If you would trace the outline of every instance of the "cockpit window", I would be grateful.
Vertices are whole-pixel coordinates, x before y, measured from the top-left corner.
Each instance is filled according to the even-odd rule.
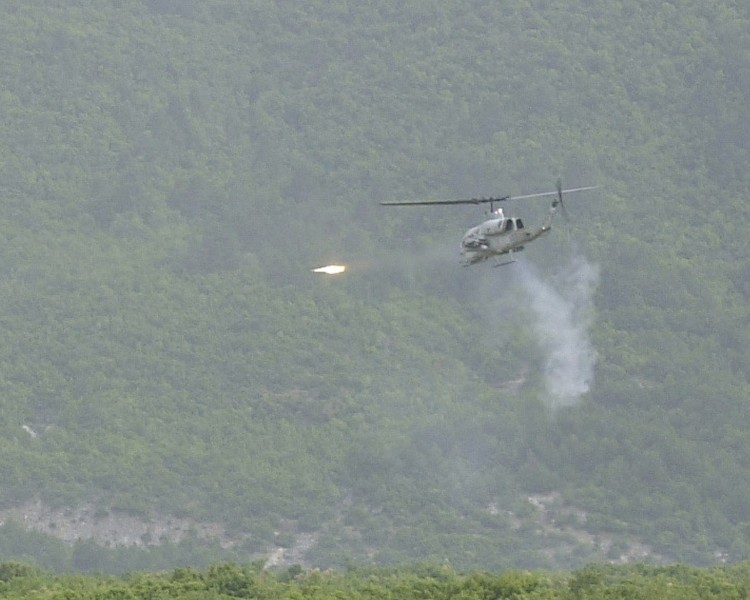
[[[512,219],[507,219],[504,224],[503,231],[506,232],[511,231],[513,228],[513,224]]]
[[[522,220],[519,218],[517,219],[516,220],[516,228],[519,229],[523,229],[524,227]]]

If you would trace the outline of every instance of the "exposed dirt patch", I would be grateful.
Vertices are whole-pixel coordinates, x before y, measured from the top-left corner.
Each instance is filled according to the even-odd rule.
[[[603,534],[592,534],[584,529],[587,518],[586,512],[565,504],[560,493],[553,492],[548,494],[535,494],[528,496],[527,500],[536,510],[536,521],[539,535],[553,537],[569,537],[577,543],[589,547],[601,555],[601,559],[610,563],[625,564],[646,561],[661,563],[668,562],[667,558],[653,551],[651,547],[635,539],[624,537],[616,537]],[[556,550],[550,547],[550,555],[554,554]]]
[[[188,536],[219,543],[225,549],[234,548],[250,539],[250,534],[230,535],[221,524],[213,523],[201,523],[193,520],[155,514],[147,518],[140,517],[117,511],[106,510],[91,503],[72,509],[53,509],[38,501],[30,501],[19,507],[0,511],[0,525],[11,519],[21,523],[25,528],[45,533],[72,544],[79,540],[92,540],[104,547],[129,546],[144,548],[168,542],[179,543]],[[256,554],[251,559],[267,557],[265,568],[290,566],[295,564],[306,565],[306,555],[318,542],[318,534],[296,532],[294,524],[290,521],[288,535],[292,536],[293,542],[286,547],[270,546],[267,551]]]
[[[9,519],[15,519],[27,528],[51,535],[69,543],[73,543],[78,540],[93,540],[103,546],[134,546],[141,547],[152,546],[167,542],[179,543],[188,535],[196,535],[199,539],[218,540],[223,548],[231,548],[246,540],[249,536],[230,536],[220,524],[200,523],[192,520],[160,515],[153,515],[148,518],[139,517],[120,512],[103,509],[93,504],[86,504],[73,509],[52,509],[39,501],[31,501],[17,508],[0,511],[0,525]]]

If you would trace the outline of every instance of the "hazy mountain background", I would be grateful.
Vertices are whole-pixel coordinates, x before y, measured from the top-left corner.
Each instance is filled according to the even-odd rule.
[[[241,2],[234,0],[69,1],[4,3],[0,23],[0,321],[0,558],[23,556],[52,567],[111,570],[269,556],[316,566],[446,559],[461,569],[579,565],[588,560],[740,561],[750,556],[750,235],[750,118],[750,5],[739,1],[618,2],[614,0],[475,2]],[[460,235],[483,216],[473,208],[381,208],[379,201],[528,193],[552,189],[558,176],[569,186],[600,184],[601,189],[568,197],[568,218],[511,267],[462,269],[456,262]],[[547,200],[510,206],[530,225],[544,217]],[[314,276],[311,267],[342,261],[350,270],[338,279]],[[96,523],[124,529],[103,541]],[[69,546],[56,539],[94,536]]]

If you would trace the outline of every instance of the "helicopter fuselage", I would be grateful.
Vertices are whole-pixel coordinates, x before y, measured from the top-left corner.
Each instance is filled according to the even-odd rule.
[[[562,189],[562,182],[558,180],[557,189],[553,191],[513,196],[451,200],[397,201],[380,202],[383,205],[416,206],[436,205],[489,204],[491,217],[466,232],[462,240],[460,250],[462,258],[461,262],[466,266],[478,263],[488,259],[522,250],[526,244],[542,236],[550,230],[552,221],[558,209],[563,207],[563,194],[595,189],[600,186],[590,186],[566,189]],[[517,200],[549,196],[555,197],[546,218],[540,227],[529,230],[525,228],[521,218],[505,216],[501,208],[493,210],[494,204],[510,200]],[[494,266],[514,261],[509,260]]]
[[[552,212],[543,225],[536,229],[529,230],[524,227],[523,221],[519,218],[513,217],[489,219],[467,231],[462,240],[460,249],[462,258],[462,263],[466,266],[484,261],[494,256],[498,256],[522,250],[525,244],[537,239],[551,229]]]

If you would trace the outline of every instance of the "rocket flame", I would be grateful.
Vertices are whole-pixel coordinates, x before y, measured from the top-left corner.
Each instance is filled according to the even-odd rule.
[[[323,273],[331,275],[343,273],[346,270],[346,266],[342,265],[327,265],[329,266],[320,267],[312,270],[313,272],[318,273]]]

